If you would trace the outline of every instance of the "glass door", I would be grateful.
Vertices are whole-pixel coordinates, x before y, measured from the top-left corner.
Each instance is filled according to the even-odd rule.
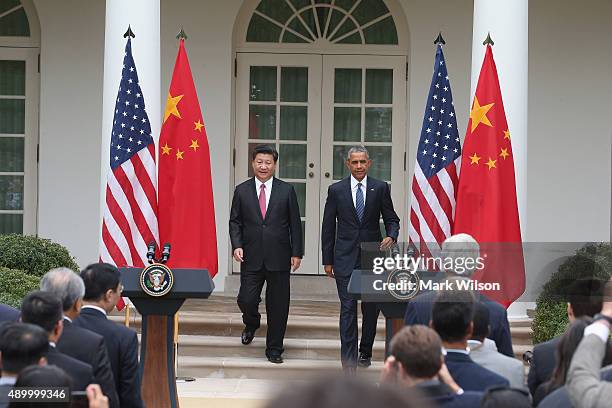
[[[320,225],[319,200],[321,128],[321,55],[296,55],[237,53],[236,108],[236,185],[253,176],[251,165],[251,152],[257,144],[271,144],[280,152],[275,176],[294,185],[300,208],[305,250],[299,274],[316,274],[319,270],[319,231]],[[239,271],[239,265],[234,262],[233,271]]]

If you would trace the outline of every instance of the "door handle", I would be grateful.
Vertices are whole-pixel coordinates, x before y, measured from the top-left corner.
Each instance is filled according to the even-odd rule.
[[[330,173],[329,172],[325,172],[325,177],[328,178],[330,177]]]
[[[314,172],[309,172],[308,175],[311,179],[312,178],[314,177]]]

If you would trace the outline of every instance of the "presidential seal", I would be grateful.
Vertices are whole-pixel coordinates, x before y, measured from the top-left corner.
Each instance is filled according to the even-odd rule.
[[[406,301],[417,295],[419,291],[419,283],[420,279],[417,273],[401,269],[395,269],[388,275],[387,286],[388,292],[395,298],[401,301]]]
[[[166,266],[164,264],[154,263],[143,269],[140,276],[140,286],[144,292],[151,296],[158,297],[166,295],[172,288],[174,283],[172,271]]]

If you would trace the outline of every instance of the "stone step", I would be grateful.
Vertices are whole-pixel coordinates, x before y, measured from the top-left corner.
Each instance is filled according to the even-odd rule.
[[[322,375],[341,374],[342,370],[340,362],[336,360],[285,359],[283,364],[275,364],[268,362],[266,358],[231,357],[212,357],[178,356],[178,376],[189,376],[201,378],[239,378],[262,379],[296,379],[303,380],[314,379]],[[383,362],[374,362],[370,368],[358,368],[357,375],[372,381],[377,381],[383,366]]]
[[[245,346],[241,342],[239,337],[217,336],[180,335],[178,352],[180,356],[213,356],[227,358],[249,357],[256,358],[265,356],[265,337],[256,336],[251,344]],[[284,343],[285,351],[283,355],[286,359],[327,360],[340,361],[340,339],[307,339],[285,338]],[[376,340],[373,349],[373,358],[380,361],[384,360],[384,340]]]
[[[527,345],[532,346],[532,337],[533,333],[531,327],[517,327],[511,326],[510,331],[511,329],[512,343],[514,345]]]

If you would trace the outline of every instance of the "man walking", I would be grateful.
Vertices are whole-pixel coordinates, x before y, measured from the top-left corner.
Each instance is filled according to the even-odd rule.
[[[364,242],[380,242],[380,250],[386,250],[397,240],[399,229],[399,219],[394,210],[388,183],[367,176],[368,170],[372,162],[366,148],[362,146],[355,146],[348,151],[346,164],[352,174],[329,187],[322,223],[322,261],[326,274],[335,279],[341,304],[340,319],[341,357],[343,366],[347,372],[353,373],[357,364],[357,339],[358,335],[357,320],[357,302],[348,293],[348,284],[353,270],[360,268],[360,244]],[[362,303],[361,307],[363,318],[361,343],[359,349],[359,365],[366,367],[370,365],[379,311],[375,303]],[[385,226],[386,238],[382,239],[379,223],[381,215]]]
[[[283,343],[288,318],[290,294],[290,270],[296,271],[300,266],[303,250],[301,222],[297,196],[292,185],[273,177],[279,153],[271,146],[258,145],[252,153],[252,165],[254,177],[242,183],[235,188],[230,215],[229,230],[234,259],[241,263],[241,283],[237,301],[243,316],[245,327],[241,337],[242,344],[248,345],[253,340],[255,332],[260,326],[260,315],[258,308],[264,282],[266,282],[266,309],[268,326],[266,340],[266,356],[271,363],[282,363]]]

